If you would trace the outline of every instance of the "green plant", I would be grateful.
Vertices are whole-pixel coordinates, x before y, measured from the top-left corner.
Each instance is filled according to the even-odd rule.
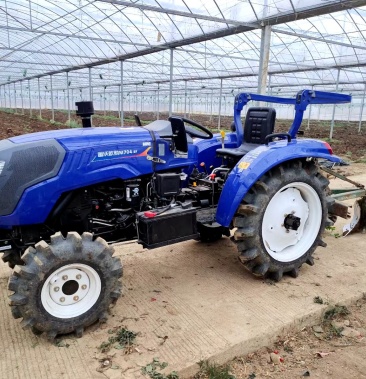
[[[137,333],[132,332],[125,328],[120,328],[120,329],[116,331],[110,330],[107,332],[111,334],[116,332],[116,336],[109,337],[108,341],[102,343],[99,347],[99,348],[103,353],[109,351],[114,344],[114,348],[119,349],[130,348],[134,343],[134,341],[137,335]]]
[[[198,363],[200,368],[200,371],[196,374],[195,379],[205,379],[203,378],[212,379],[236,379],[235,376],[230,373],[230,367],[229,365],[225,365],[221,366],[215,363],[208,362],[206,359],[205,361],[201,361]]]
[[[350,313],[347,307],[345,306],[336,304],[336,305],[327,310],[324,314],[323,319],[325,321],[330,321],[340,316],[345,316],[349,314]]]
[[[71,128],[80,128],[80,124],[77,122],[73,120],[68,120],[65,124]]]
[[[153,361],[142,368],[141,370],[143,374],[148,376],[153,379],[179,379],[179,378],[178,374],[174,371],[173,371],[169,374],[165,375],[157,370],[162,370],[166,368],[169,364],[165,362],[160,362],[157,358],[153,358]]]
[[[337,229],[333,226],[329,226],[325,228],[326,230],[330,231],[330,235],[331,235],[336,238],[338,238],[342,236],[337,232],[333,232]]]

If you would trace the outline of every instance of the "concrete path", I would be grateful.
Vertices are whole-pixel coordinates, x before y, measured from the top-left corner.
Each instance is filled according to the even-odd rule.
[[[220,363],[236,356],[245,354],[271,342],[281,333],[313,323],[319,318],[325,306],[313,303],[314,296],[320,296],[331,304],[351,302],[366,292],[366,235],[356,234],[337,239],[331,235],[325,236],[328,248],[318,248],[315,254],[315,266],[303,266],[297,279],[286,277],[279,283],[255,279],[238,263],[236,250],[228,238],[224,238],[216,244],[206,244],[190,241],[150,251],[144,250],[137,244],[116,245],[116,253],[121,256],[124,266],[124,295],[113,309],[107,324],[100,326],[96,325],[89,328],[82,339],[64,338],[60,347],[49,344],[43,337],[35,337],[31,332],[22,330],[19,321],[12,318],[7,302],[7,280],[10,270],[3,264],[0,269],[0,308],[2,324],[0,331],[0,378],[70,378],[74,379],[97,378],[139,378],[141,369],[155,357],[168,363],[167,371],[178,370],[184,378],[195,372],[199,360],[210,358]],[[122,350],[113,349],[108,353],[113,367],[101,373],[96,370],[100,364],[98,359],[103,358],[97,347],[111,336],[107,330],[122,326],[139,333],[135,343],[137,348],[132,354],[124,355]],[[360,177],[354,176],[355,180],[365,180],[365,176]]]

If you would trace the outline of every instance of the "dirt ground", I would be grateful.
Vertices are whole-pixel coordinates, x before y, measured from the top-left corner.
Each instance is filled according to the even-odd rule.
[[[358,122],[335,121],[335,127],[332,141],[329,140],[330,121],[311,121],[307,131],[307,121],[304,121],[302,129],[305,133],[305,137],[321,139],[328,141],[332,146],[334,153],[341,156],[348,161],[361,162],[366,161],[366,129],[358,133]],[[21,115],[21,110],[18,109],[16,114],[0,111],[0,139],[7,138],[16,135],[47,130],[67,128],[68,115],[66,111],[55,111],[55,122],[51,123],[52,114],[50,110],[42,110],[42,118],[39,117],[39,111],[33,109],[32,118],[29,117],[29,110],[25,110],[25,115]],[[93,126],[111,126],[120,125],[117,112],[107,112],[104,117],[104,112],[98,112],[93,118]],[[217,129],[218,120],[216,116],[211,117],[208,115],[196,114],[191,116],[192,119],[212,129]],[[288,131],[290,124],[290,120],[276,120],[275,132],[281,132]],[[151,112],[140,113],[140,117],[143,122],[148,122],[156,119],[156,115]],[[221,124],[223,129],[229,130],[232,121],[232,117],[224,116],[221,119]],[[133,116],[133,112],[125,112],[125,126],[131,126],[135,125]],[[71,117],[73,127],[80,125],[80,120],[73,111]],[[169,114],[161,113],[159,119],[167,119]]]

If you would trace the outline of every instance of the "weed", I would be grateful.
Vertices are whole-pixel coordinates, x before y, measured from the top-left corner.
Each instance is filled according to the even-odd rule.
[[[334,337],[340,337],[342,336],[342,332],[344,328],[342,327],[339,328],[334,326],[335,325],[330,324],[329,327],[329,329],[327,335],[327,339],[330,339]]]
[[[355,163],[366,163],[366,158],[362,157],[364,158],[362,158],[355,160]]]
[[[349,314],[350,313],[347,307],[342,305],[338,305],[338,304],[329,309],[324,313],[323,320],[325,322],[333,320],[338,317],[341,316],[345,316]]]
[[[333,139],[329,138],[325,137],[327,138],[322,138],[322,140],[329,143],[336,144],[341,143],[342,141],[332,138]]]
[[[284,351],[288,353],[292,353],[293,352],[293,348],[292,347],[288,345],[284,345]]]
[[[323,299],[319,296],[315,296],[313,300],[315,302],[313,303],[320,304],[324,304],[324,303]]]
[[[114,348],[119,349],[130,348],[133,344],[137,334],[124,328],[121,328],[115,332],[116,334],[115,336],[109,337],[108,341],[102,343],[98,348],[104,353],[109,351],[114,344]],[[112,334],[114,331],[109,329],[108,333]]]
[[[212,379],[235,379],[235,375],[234,377],[230,372],[230,367],[229,365],[225,365],[221,366],[216,364],[217,363],[211,363],[207,361],[201,361],[198,363],[200,367],[200,371],[196,374],[195,379],[205,379],[203,378]]]
[[[346,316],[350,313],[347,307],[345,306],[340,305],[336,304],[336,305],[330,308],[324,313],[322,322],[323,326],[326,330],[326,334],[324,336],[327,340],[331,339],[335,337],[341,337],[342,335],[341,333],[343,329],[343,327],[337,327],[332,321],[340,317]]]
[[[95,114],[94,116],[93,114],[93,118],[99,118],[107,120],[112,120],[119,121],[120,119],[120,118],[115,116],[107,115],[106,116],[102,115]]]
[[[330,235],[336,238],[340,238],[341,236],[342,235],[337,232],[333,232],[337,229],[333,226],[329,226],[325,228],[326,230],[330,231]]]
[[[148,376],[153,379],[179,379],[179,378],[178,374],[174,371],[173,371],[169,374],[166,375],[156,370],[161,370],[165,369],[168,365],[168,363],[164,362],[160,362],[157,358],[153,358],[153,361],[142,368],[141,370],[143,374]]]
[[[70,120],[65,123],[65,124],[71,128],[80,128],[80,124],[77,122],[73,120]]]

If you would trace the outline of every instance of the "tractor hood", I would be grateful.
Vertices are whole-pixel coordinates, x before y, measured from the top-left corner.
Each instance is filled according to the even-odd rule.
[[[123,153],[125,158],[137,155],[133,152],[139,153],[151,145],[151,136],[148,130],[138,127],[127,128],[111,127],[99,127],[95,128],[82,128],[40,132],[14,137],[0,141],[0,216],[12,213],[26,188],[54,177],[58,174],[66,156],[76,156],[88,150],[98,166],[112,163],[104,160],[118,158],[117,154]]]
[[[49,131],[33,133],[9,138],[10,141],[16,144],[20,144],[54,139],[62,144],[69,145],[79,144],[84,146],[92,142],[94,146],[98,142],[102,144],[119,141],[125,142],[129,141],[133,142],[137,138],[148,138],[150,141],[150,136],[148,131],[141,127],[130,127],[126,128],[116,127],[94,127],[90,128],[84,128],[66,129]]]

